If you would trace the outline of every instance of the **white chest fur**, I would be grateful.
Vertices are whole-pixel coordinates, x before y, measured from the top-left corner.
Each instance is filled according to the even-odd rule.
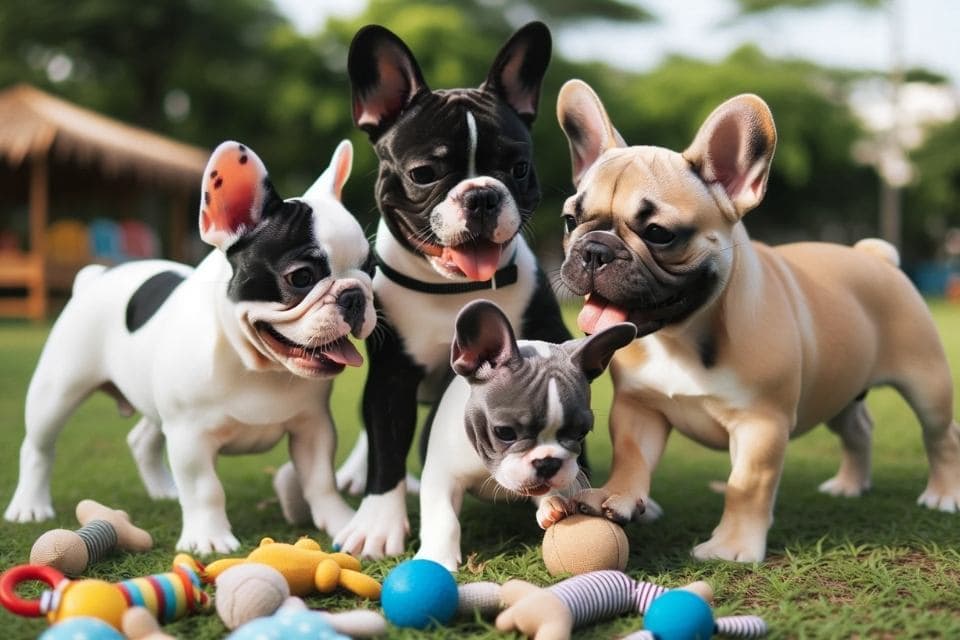
[[[660,338],[655,334],[641,339],[637,345],[627,348],[622,356],[617,356],[618,393],[626,393],[644,404],[662,413],[672,427],[705,444],[718,447],[726,447],[729,418],[739,410],[749,406],[752,394],[732,370],[722,367],[705,368],[695,354],[679,354],[668,349]],[[642,351],[639,365],[636,358],[637,351]]]

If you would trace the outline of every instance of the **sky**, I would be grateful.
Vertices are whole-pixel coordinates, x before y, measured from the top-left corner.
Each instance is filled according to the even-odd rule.
[[[558,48],[568,57],[577,60],[602,60],[631,70],[642,71],[654,68],[667,54],[676,53],[709,60],[721,59],[743,42],[754,42],[770,55],[778,57],[800,57],[825,65],[862,69],[886,70],[892,66],[892,44],[898,37],[902,45],[902,59],[906,67],[920,66],[944,75],[960,91],[960,0],[893,0],[893,10],[866,10],[839,3],[814,10],[781,10],[745,19],[729,20],[737,14],[732,0],[645,0],[640,4],[659,17],[659,22],[643,25],[621,25],[597,23],[555,33]],[[320,28],[328,15],[353,15],[362,10],[366,0],[274,0],[301,32],[310,33]]]

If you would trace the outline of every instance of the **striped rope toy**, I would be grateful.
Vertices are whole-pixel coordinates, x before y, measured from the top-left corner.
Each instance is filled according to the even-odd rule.
[[[209,595],[203,590],[200,578],[201,568],[193,558],[184,554],[180,554],[175,557],[171,572],[130,579],[116,584],[123,594],[129,606],[142,606],[149,610],[162,625],[180,618],[190,613],[208,608],[210,604]]]

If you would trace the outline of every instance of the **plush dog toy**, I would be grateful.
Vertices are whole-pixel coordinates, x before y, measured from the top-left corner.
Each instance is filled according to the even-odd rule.
[[[486,614],[505,608],[496,618],[496,628],[502,632],[515,631],[535,640],[565,640],[570,638],[573,629],[628,613],[645,614],[656,599],[668,592],[667,588],[643,581],[636,581],[620,571],[604,570],[577,575],[545,589],[521,580],[510,580],[501,587],[492,583],[474,583],[460,587],[460,613],[474,609]],[[763,619],[753,616],[736,616],[716,619],[714,633],[749,638],[760,637],[768,631]],[[711,587],[706,582],[698,581],[682,588],[710,603],[713,595]]]
[[[303,596],[316,592],[329,593],[340,587],[364,598],[380,599],[381,586],[376,580],[360,572],[360,561],[346,553],[325,553],[316,541],[305,537],[292,544],[278,543],[270,538],[262,539],[260,545],[245,558],[230,558],[218,560],[206,566],[203,575],[205,581],[211,582],[229,568],[245,563],[261,563],[277,569],[287,581],[292,595]]]

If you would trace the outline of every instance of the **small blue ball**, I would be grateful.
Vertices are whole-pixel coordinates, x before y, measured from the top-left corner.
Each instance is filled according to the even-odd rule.
[[[97,618],[82,616],[68,618],[49,628],[40,635],[38,640],[125,640],[125,636],[109,624]]]
[[[381,597],[382,608],[387,619],[396,626],[420,629],[424,629],[434,624],[445,625],[453,618],[458,606],[458,591],[456,583],[450,572],[440,564],[433,561],[422,559],[414,559],[400,563],[387,576],[383,583]]]
[[[692,592],[681,590],[671,590],[656,598],[649,607],[643,619],[644,628],[650,631],[660,640],[708,640],[713,636],[714,622],[711,607],[701,598]]]

